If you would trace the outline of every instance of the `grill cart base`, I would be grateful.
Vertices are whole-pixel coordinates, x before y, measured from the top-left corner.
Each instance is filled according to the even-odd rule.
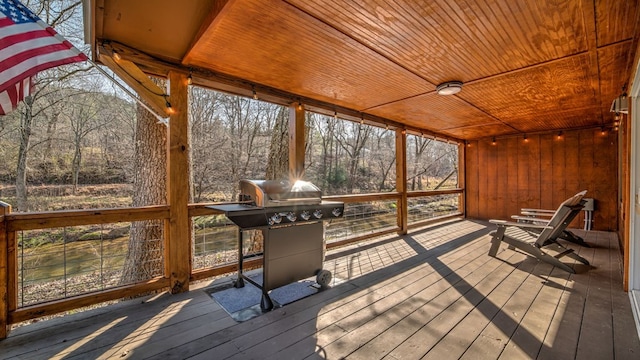
[[[258,284],[243,273],[243,241],[242,230],[240,230],[238,246],[239,250],[238,273],[234,286],[238,288],[245,286],[245,280],[262,290],[261,310],[264,312],[272,310],[274,306],[273,302],[269,296],[269,291],[274,289],[315,275],[317,281],[322,287],[326,287],[331,281],[331,272],[322,269],[324,258],[324,230],[322,222],[316,222],[262,229],[264,244],[262,284]]]

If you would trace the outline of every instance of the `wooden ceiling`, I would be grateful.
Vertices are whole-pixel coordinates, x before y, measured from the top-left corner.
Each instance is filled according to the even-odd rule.
[[[225,75],[260,89],[272,89],[327,105],[362,113],[373,119],[386,119],[417,129],[423,129],[460,139],[466,139],[608,125],[614,121],[609,110],[613,99],[621,94],[635,68],[640,6],[636,0],[338,0],[192,0],[179,2],[170,0],[96,0],[86,21],[91,25],[94,54],[106,43],[124,45],[145,57],[130,56],[130,60],[141,64],[142,69],[150,69],[149,59],[157,59],[159,64],[171,64]],[[436,95],[435,88],[440,83],[457,79],[464,83],[461,93],[449,96]]]

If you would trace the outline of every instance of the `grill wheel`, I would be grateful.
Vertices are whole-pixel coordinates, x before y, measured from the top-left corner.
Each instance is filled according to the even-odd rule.
[[[316,277],[316,282],[323,288],[327,288],[330,283],[332,279],[332,274],[330,271],[321,269],[323,270],[319,270]]]

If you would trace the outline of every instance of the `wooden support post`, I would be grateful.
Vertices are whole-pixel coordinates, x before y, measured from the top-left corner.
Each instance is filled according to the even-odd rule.
[[[396,190],[401,193],[401,198],[398,202],[397,207],[397,222],[399,229],[398,234],[403,235],[407,233],[408,229],[408,208],[407,185],[406,142],[406,130],[402,129],[396,129]]]
[[[5,216],[11,212],[11,205],[1,202],[0,203],[0,287],[0,339],[4,339],[8,336],[9,328],[9,324],[8,319],[10,306],[8,297],[17,295],[15,292],[8,291],[12,288],[9,284],[11,279],[15,279],[15,276],[9,276],[10,271],[14,271],[17,269],[8,267],[10,263],[9,258],[9,242],[10,238],[7,234],[7,229]],[[10,252],[14,254],[16,252]]]
[[[463,143],[458,144],[458,188],[465,189],[466,175],[465,171],[466,167],[466,163],[465,156],[466,149],[465,142],[461,142]],[[465,204],[466,191],[459,194],[459,201],[458,210],[463,213],[463,216],[466,217],[466,202]]]
[[[303,178],[304,174],[305,148],[306,144],[305,127],[305,110],[303,104],[295,102],[290,106],[289,119],[289,177],[292,182]]]
[[[170,117],[168,126],[167,139],[167,199],[170,209],[170,214],[165,227],[166,246],[165,251],[165,259],[167,271],[170,281],[171,293],[177,293],[189,291],[189,281],[191,269],[191,230],[188,213],[189,189],[189,153],[190,147],[188,137],[188,111],[187,78],[186,74],[169,71],[167,86],[170,96],[173,113]]]

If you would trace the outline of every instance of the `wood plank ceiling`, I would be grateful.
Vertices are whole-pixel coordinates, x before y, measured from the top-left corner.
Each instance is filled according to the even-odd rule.
[[[418,1],[408,0],[193,0],[186,2],[166,0],[99,0],[92,16],[95,49],[107,40],[173,64],[229,75],[260,87],[267,87],[425,130],[460,139],[475,139],[485,137],[611,125],[613,117],[609,110],[613,99],[621,94],[633,70],[639,30],[639,0],[447,0]],[[453,80],[463,81],[462,91],[456,95],[441,96],[434,91],[438,84]]]

